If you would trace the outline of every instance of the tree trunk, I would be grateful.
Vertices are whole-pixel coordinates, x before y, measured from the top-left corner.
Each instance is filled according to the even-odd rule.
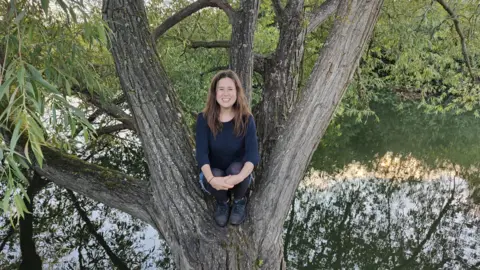
[[[240,10],[237,11],[233,19],[230,52],[230,63],[231,67],[238,75],[243,85],[248,100],[251,100],[253,65],[254,58],[253,47],[254,34],[256,25],[260,0],[244,0],[239,4],[241,5]]]

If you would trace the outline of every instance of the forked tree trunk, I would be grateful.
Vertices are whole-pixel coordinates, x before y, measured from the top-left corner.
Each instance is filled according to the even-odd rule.
[[[246,222],[238,227],[217,228],[211,216],[213,210],[203,197],[197,183],[196,163],[192,154],[193,145],[173,88],[161,64],[150,34],[143,0],[103,0],[103,17],[110,29],[111,50],[122,88],[126,96],[135,119],[137,133],[141,138],[151,177],[148,184],[121,174],[76,160],[50,149],[44,148],[46,161],[43,168],[36,168],[38,172],[56,183],[130,214],[154,226],[169,244],[177,269],[284,269],[282,236],[283,224],[296,188],[302,178],[313,153],[330,121],[334,111],[347,87],[378,16],[383,0],[340,0],[338,6],[334,25],[301,95],[297,95],[298,75],[307,25],[303,24],[303,0],[290,0],[282,11],[281,39],[274,57],[267,66],[270,78],[267,91],[263,96],[263,108],[258,116],[260,134],[267,137],[268,142],[262,152],[270,153],[262,162],[262,176],[248,206],[249,216]],[[232,56],[232,66],[242,77],[247,88],[251,85],[253,34],[258,6],[258,0],[243,0],[239,11],[235,11],[232,38],[235,48],[230,52],[239,54]],[[274,117],[272,131],[264,129],[270,117]],[[278,7],[281,1],[274,0]],[[275,87],[281,92],[275,94]]]

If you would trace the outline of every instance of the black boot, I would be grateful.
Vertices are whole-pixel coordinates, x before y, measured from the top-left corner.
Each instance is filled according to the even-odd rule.
[[[246,217],[246,205],[247,201],[246,198],[243,198],[239,200],[234,200],[232,211],[232,212],[230,216],[230,223],[233,225],[239,225],[243,223]]]
[[[228,222],[230,209],[229,202],[221,202],[217,201],[216,206],[214,217],[216,222],[220,227],[225,227]]]

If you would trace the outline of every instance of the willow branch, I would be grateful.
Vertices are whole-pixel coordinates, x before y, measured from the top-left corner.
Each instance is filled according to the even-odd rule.
[[[460,38],[462,50],[462,52],[468,71],[471,77],[475,83],[476,79],[472,70],[472,68],[466,45],[465,38],[462,31],[460,27],[460,23],[456,14],[445,2],[444,0],[436,0],[445,10],[451,17],[454,23],[455,28]]]

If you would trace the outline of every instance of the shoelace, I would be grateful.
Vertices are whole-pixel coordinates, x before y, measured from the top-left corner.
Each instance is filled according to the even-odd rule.
[[[227,213],[228,211],[228,206],[226,205],[219,205],[218,208],[219,208],[219,212],[223,214]]]

